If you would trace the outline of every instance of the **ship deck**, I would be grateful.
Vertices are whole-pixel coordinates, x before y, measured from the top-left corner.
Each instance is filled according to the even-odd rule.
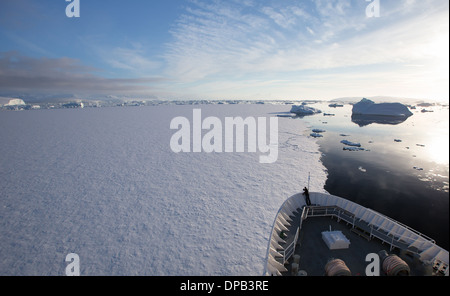
[[[325,276],[325,265],[332,259],[339,259],[343,260],[351,272],[352,276],[365,276],[367,267],[372,261],[366,262],[366,256],[371,253],[377,254],[384,249],[389,254],[393,254],[397,255],[407,263],[411,270],[410,275],[423,275],[428,273],[427,269],[411,254],[398,248],[391,249],[391,246],[374,237],[371,238],[360,229],[353,228],[351,224],[347,223],[343,220],[339,221],[334,217],[310,217],[303,221],[302,223],[294,253],[284,265],[288,271],[281,273],[286,276],[297,275],[292,273],[292,264],[294,260],[294,255],[300,255],[298,269],[303,275],[314,276]],[[322,238],[322,231],[330,231],[330,227],[332,231],[341,231],[350,242],[349,249],[330,250]],[[293,243],[296,232],[300,224],[301,218],[301,210],[297,209],[293,216],[289,216],[293,220],[288,228],[286,243],[280,246],[284,247]],[[384,275],[381,265],[380,267],[380,276]]]

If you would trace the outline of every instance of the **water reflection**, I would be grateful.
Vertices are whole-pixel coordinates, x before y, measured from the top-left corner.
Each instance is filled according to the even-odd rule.
[[[406,121],[409,117],[401,116],[392,116],[372,115],[352,115],[352,122],[362,127],[369,125],[373,123],[383,124],[390,125],[397,125]]]

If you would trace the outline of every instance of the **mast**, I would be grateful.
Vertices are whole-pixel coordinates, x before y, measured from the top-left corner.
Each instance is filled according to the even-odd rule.
[[[310,173],[309,171],[308,178],[308,188],[307,186],[309,192],[310,188]]]

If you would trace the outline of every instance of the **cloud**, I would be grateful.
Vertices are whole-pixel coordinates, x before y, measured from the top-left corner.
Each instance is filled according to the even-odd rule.
[[[271,7],[262,7],[262,12],[272,19],[277,25],[284,28],[288,28],[296,24],[297,16],[290,8],[285,8],[278,11]]]
[[[87,55],[79,55],[95,61],[96,68],[90,67],[78,60],[67,58],[49,58],[55,56],[45,51],[42,44],[35,44],[12,33],[6,36],[26,50],[48,58],[31,58],[15,52],[0,53],[0,89],[5,90],[38,90],[42,92],[80,90],[93,93],[169,93],[173,96],[182,95],[220,97],[244,95],[248,97],[262,97],[266,94],[285,94],[291,97],[301,93],[310,96],[341,91],[370,89],[374,91],[386,88],[386,95],[398,94],[403,91],[413,92],[420,90],[448,88],[448,65],[448,45],[448,1],[434,0],[421,0],[381,1],[381,18],[366,18],[366,8],[369,2],[358,0],[277,1],[237,0],[190,0],[185,2],[182,13],[170,27],[170,31],[165,44],[151,44],[149,39],[130,36],[124,44],[118,38],[108,44],[102,43],[103,39],[84,35],[77,37]]]
[[[371,82],[386,86],[390,78],[405,74],[405,65],[422,64],[430,68],[444,51],[437,46],[439,38],[448,33],[448,26],[441,25],[448,22],[448,3],[429,0],[425,3],[409,0],[390,2],[381,2],[382,18],[368,19],[365,12],[368,2],[341,0],[320,0],[312,2],[304,2],[283,7],[275,2],[254,3],[251,10],[237,2],[222,1],[206,2],[198,0],[192,2],[172,30],[173,42],[167,44],[168,51],[165,56],[168,66],[166,74],[184,84],[200,91],[202,86],[212,91],[215,83],[224,93],[233,89],[241,89],[244,84],[262,86],[265,79],[272,81],[289,75],[312,85],[312,81],[303,76],[312,71],[319,71],[325,77],[332,72],[334,76],[351,77],[358,85],[358,71],[368,82],[373,74]],[[417,81],[420,74],[404,76],[413,78],[410,85],[433,86],[437,84]],[[355,75],[342,75],[338,72],[356,71]],[[379,74],[379,68],[384,68],[383,74],[386,78]],[[436,44],[435,50],[430,50],[430,44]],[[261,83],[255,83],[255,79],[261,79]],[[401,82],[403,91],[405,83]]]
[[[5,92],[34,92],[38,93],[73,92],[89,94],[121,93],[128,94],[148,93],[153,91],[152,85],[163,80],[162,78],[140,78],[136,79],[118,78],[113,79],[109,78],[104,78],[98,74],[101,72],[95,68],[81,64],[80,61],[66,57],[60,58],[35,58],[24,56],[17,52],[4,52],[0,54],[0,89]]]
[[[102,58],[104,61],[112,67],[117,69],[124,70],[131,73],[135,76],[145,76],[153,72],[161,67],[161,63],[148,58],[145,52],[140,44],[135,44],[133,48],[129,48],[117,47],[110,51],[103,51]]]

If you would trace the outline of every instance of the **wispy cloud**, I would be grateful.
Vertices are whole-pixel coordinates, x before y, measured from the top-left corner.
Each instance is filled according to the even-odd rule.
[[[147,76],[152,73],[161,67],[161,62],[156,61],[150,58],[146,55],[144,50],[140,44],[136,44],[131,48],[117,47],[109,51],[103,51],[102,56],[101,54],[103,60],[112,67],[116,69],[125,70],[130,73],[136,76]]]
[[[368,19],[365,13],[367,2],[363,1],[331,0],[323,0],[300,2],[282,7],[275,2],[253,3],[252,11],[236,2],[223,1],[205,2],[196,0],[189,6],[172,31],[173,42],[168,45],[168,52],[165,56],[168,63],[167,74],[187,84],[206,85],[210,88],[214,81],[229,81],[219,85],[232,85],[230,81],[236,81],[235,86],[246,83],[266,72],[264,79],[275,80],[289,73],[294,77],[298,77],[310,70],[321,70],[324,76],[336,69],[357,69],[366,76],[370,74],[361,67],[375,65],[384,66],[388,75],[405,74],[402,70],[406,64],[430,64],[431,60],[439,60],[445,49],[433,50],[429,47],[448,33],[448,13],[448,3],[433,1],[434,6],[427,3],[409,0],[382,2],[382,18]],[[375,72],[373,84],[380,78]]]
[[[18,35],[8,31],[4,31],[3,34],[8,37],[11,41],[17,44],[22,48],[26,49],[34,53],[35,54],[46,56],[54,56],[54,54],[47,50],[24,38]]]
[[[88,15],[75,24],[62,16],[65,26],[71,31],[69,46],[60,46],[59,38],[67,38],[66,30],[54,31],[49,28],[58,21],[54,19],[44,27],[58,34],[58,38],[42,38],[18,29],[32,24],[21,17],[18,8],[34,1],[28,0],[8,1],[6,3],[19,19],[2,29],[2,38],[15,46],[3,46],[3,51],[19,48],[28,55],[47,58],[30,58],[16,52],[0,53],[0,88],[5,89],[36,89],[43,91],[76,89],[94,92],[164,93],[176,97],[182,96],[218,98],[229,97],[284,97],[289,98],[326,96],[332,99],[340,90],[350,92],[338,96],[347,96],[381,90],[387,95],[399,94],[423,96],[435,89],[448,99],[448,66],[449,2],[440,0],[403,0],[381,1],[381,18],[368,18],[366,14],[367,0],[185,0],[181,8],[173,9],[169,22],[163,14],[158,21],[138,28],[139,21],[130,22],[129,15],[123,15],[123,21],[109,14],[104,20],[105,24],[101,29],[80,33],[83,28],[92,28]],[[112,27],[121,29],[117,37],[103,31]],[[155,4],[148,6],[168,8],[168,4]],[[158,26],[161,21],[167,21],[162,27]],[[366,93],[367,97],[380,93]],[[63,58],[61,54],[76,58]],[[53,41],[47,44],[43,39]]]

